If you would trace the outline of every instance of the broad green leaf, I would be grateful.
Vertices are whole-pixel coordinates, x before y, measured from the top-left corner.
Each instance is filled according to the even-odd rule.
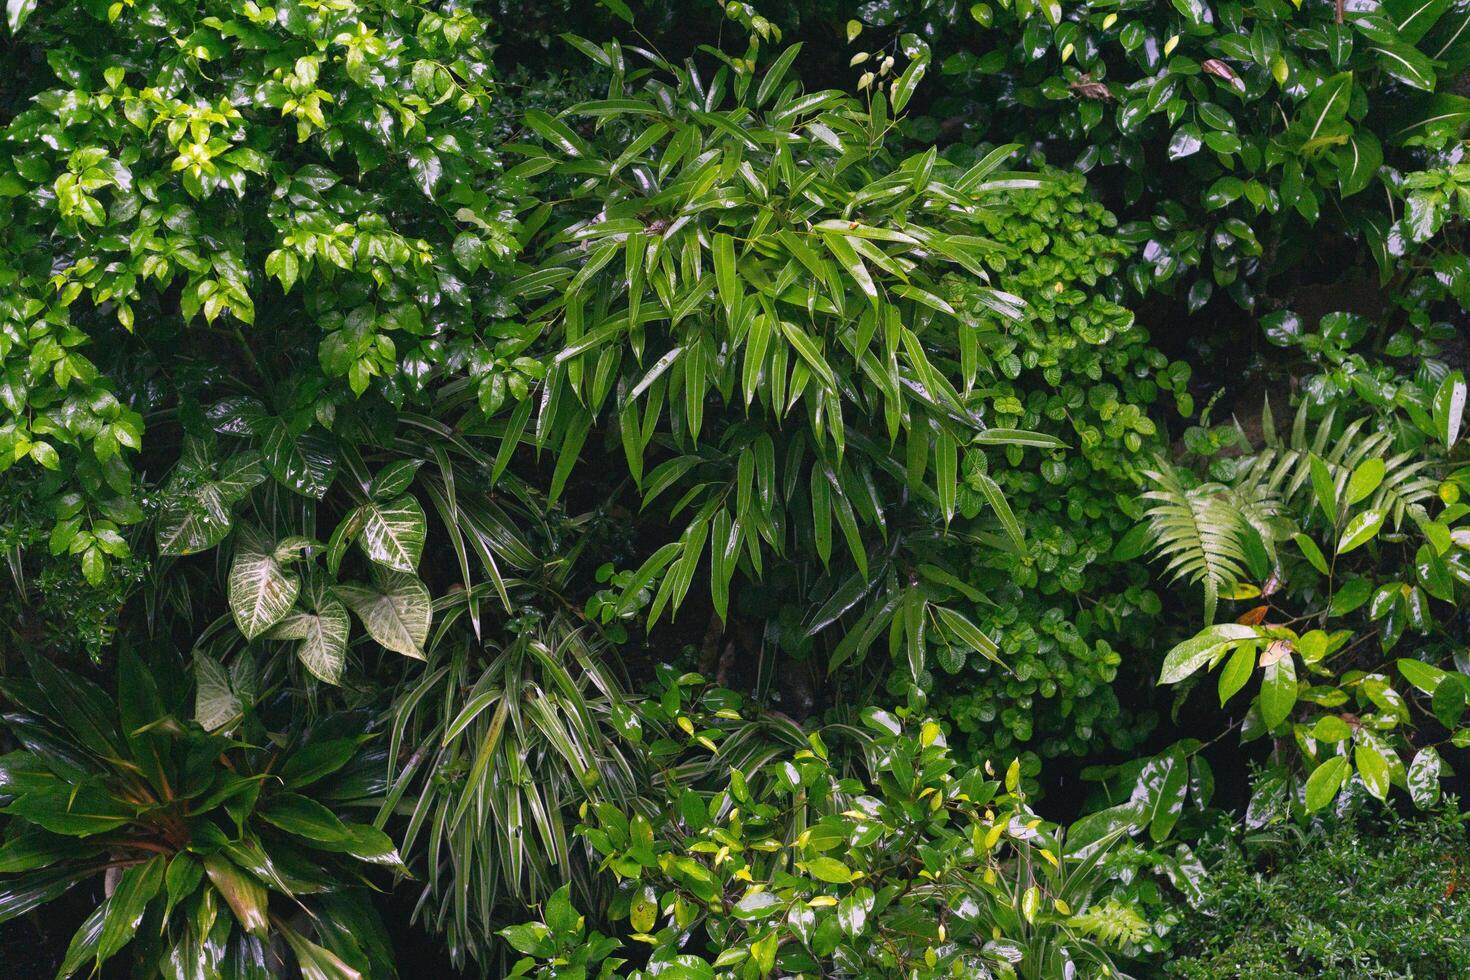
[[[1346,756],[1333,756],[1318,766],[1308,778],[1305,789],[1305,809],[1310,813],[1321,809],[1332,802],[1349,773],[1349,762]]]
[[[346,647],[350,632],[350,619],[346,605],[327,592],[316,602],[314,611],[293,613],[282,620],[265,635],[270,640],[301,640],[296,649],[298,658],[308,671],[318,678],[330,684],[339,684],[344,666]]]
[[[1372,795],[1380,800],[1386,799],[1390,786],[1390,764],[1376,742],[1365,739],[1359,741],[1354,750],[1354,761],[1365,786]]]
[[[166,859],[163,855],[156,855],[141,864],[127,868],[120,876],[111,896],[106,900],[102,928],[97,942],[96,959],[98,964],[110,958],[131,940],[142,920],[147,907],[163,884]]]
[[[294,955],[303,980],[363,980],[363,975],[334,953],[308,940],[283,922],[278,922],[277,930],[286,941]]]
[[[1364,500],[1374,492],[1382,482],[1386,471],[1385,461],[1379,456],[1362,461],[1353,471],[1347,483],[1346,494],[1346,504],[1352,505]]]
[[[1353,72],[1343,72],[1323,80],[1310,93],[1297,114],[1297,121],[1302,127],[1303,142],[1310,143],[1319,138],[1330,125],[1341,121],[1347,116],[1353,85]]]
[[[269,804],[259,810],[259,815],[267,822],[287,832],[324,845],[345,845],[352,839],[346,824],[326,806],[299,794],[287,792],[276,794]]]
[[[240,717],[244,706],[233,688],[229,674],[221,664],[200,650],[196,650],[194,660],[195,704],[195,720],[208,731],[215,731],[231,725]]]
[[[1166,656],[1161,671],[1159,684],[1173,684],[1187,678],[1225,649],[1242,641],[1260,638],[1263,634],[1257,627],[1228,623],[1211,626],[1171,649]]]
[[[1432,414],[1436,433],[1443,445],[1447,448],[1453,447],[1457,440],[1462,426],[1466,401],[1467,385],[1462,372],[1454,371],[1441,382],[1432,401]]]
[[[1354,131],[1348,138],[1346,143],[1336,150],[1339,187],[1342,197],[1346,198],[1365,190],[1381,170],[1383,163],[1383,150],[1379,141],[1372,131],[1365,128]]]
[[[874,906],[875,896],[870,888],[860,887],[839,901],[837,908],[837,916],[840,927],[850,938],[856,938],[867,930],[868,918]]]
[[[4,809],[11,817],[26,821],[52,833],[73,837],[88,837],[107,833],[125,825],[136,817],[136,810],[99,786],[94,779],[70,785],[57,781],[45,789],[27,792],[13,799]]]
[[[1236,693],[1242,688],[1252,675],[1256,660],[1256,650],[1254,644],[1241,644],[1234,651],[1219,676],[1218,683],[1219,700],[1222,707]]]
[[[736,902],[731,911],[737,919],[750,920],[768,917],[782,910],[785,905],[777,895],[769,891],[762,890],[752,892]]]
[[[1428,809],[1438,802],[1440,795],[1440,775],[1442,766],[1439,754],[1433,746],[1426,746],[1417,752],[1409,766],[1406,779],[1408,791],[1418,809]]]
[[[240,926],[252,935],[262,937],[268,934],[269,929],[267,892],[257,879],[221,855],[213,854],[203,857],[205,871],[214,886],[226,901]]]
[[[1298,698],[1298,685],[1293,656],[1289,651],[1265,667],[1259,699],[1263,723],[1268,731],[1274,730],[1288,717]]]
[[[1438,687],[1449,674],[1441,669],[1415,659],[1401,658],[1397,662],[1400,673],[1415,687],[1427,694],[1433,695]]]
[[[374,476],[368,490],[369,496],[375,501],[388,501],[406,492],[424,461],[419,459],[399,460],[384,467]]]
[[[94,972],[102,932],[108,910],[108,904],[104,901],[86,918],[73,936],[63,957],[57,975],[59,979],[73,976],[90,963],[94,965]]]
[[[336,450],[326,436],[310,430],[299,435],[293,435],[284,423],[277,421],[272,424],[262,444],[263,459],[272,476],[283,485],[297,493],[316,499],[323,498],[334,480],[337,464]]]
[[[1372,540],[1382,527],[1385,516],[1384,511],[1379,509],[1370,509],[1354,516],[1348,523],[1338,544],[1337,553],[1340,556],[1349,552]]]
[[[283,618],[292,607],[300,590],[300,577],[285,569],[274,555],[274,546],[267,543],[256,532],[246,533],[242,531],[228,577],[228,600],[235,622],[247,640],[255,639]]]
[[[1160,769],[1156,777],[1150,778],[1146,771],[1142,778],[1149,787],[1152,797],[1148,813],[1150,838],[1156,842],[1162,841],[1168,837],[1183,811],[1188,785],[1188,767],[1184,758],[1173,753],[1155,760]]]
[[[539,109],[534,109],[527,112],[524,118],[529,127],[568,156],[575,157],[585,157],[593,155],[589,145],[568,126]]]
[[[361,507],[362,528],[358,541],[364,552],[372,561],[399,572],[411,573],[416,571],[426,540],[426,518],[421,505],[415,497],[405,494],[385,503],[369,502]]]
[[[844,884],[853,879],[853,871],[840,861],[834,858],[825,856],[819,856],[809,859],[805,862],[809,873],[814,877],[824,882]]]
[[[334,590],[359,618],[372,638],[387,649],[417,659],[425,659],[423,647],[427,640],[432,617],[432,603],[427,587],[415,575],[380,569],[375,573],[375,586],[339,585]]]
[[[240,453],[221,464],[218,474],[212,477],[184,469],[183,464],[165,487],[165,502],[157,519],[156,535],[159,552],[164,555],[188,555],[214,547],[225,539],[232,527],[232,506],[267,477],[258,452]]]
[[[7,23],[12,34],[18,33],[36,7],[39,0],[7,0],[6,9]]]
[[[1336,715],[1324,715],[1319,717],[1312,727],[1312,736],[1320,741],[1331,743],[1343,742],[1352,736],[1352,729],[1343,719]]]

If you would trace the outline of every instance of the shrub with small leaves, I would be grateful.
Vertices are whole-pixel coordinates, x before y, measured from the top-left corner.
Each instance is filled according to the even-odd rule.
[[[961,684],[936,682],[936,710],[953,721],[977,757],[1024,748],[1047,757],[1082,753],[1103,742],[1128,750],[1149,730],[1151,718],[1123,711],[1112,688],[1124,651],[1146,651],[1152,642],[1149,620],[1161,610],[1136,546],[1123,540],[1141,515],[1139,453],[1163,447],[1163,435],[1153,416],[1171,408],[1187,415],[1194,409],[1187,390],[1188,365],[1170,361],[1150,345],[1148,333],[1118,300],[1123,289],[1115,276],[1130,249],[1112,236],[1114,217],[1087,196],[1081,176],[1046,170],[1040,188],[1019,192],[987,220],[987,230],[1033,316],[1011,324],[975,307],[962,280],[951,283],[950,302],[973,313],[996,338],[990,345],[997,369],[985,391],[1000,423],[1051,434],[1070,447],[1045,453],[1039,469],[995,466],[978,450],[967,451],[961,465],[960,513],[968,517],[985,505],[988,478],[1012,502],[1027,533],[1025,552],[999,547],[954,557],[969,591],[965,610],[986,633],[998,638],[1001,663],[966,657],[962,646],[940,646],[935,658],[944,673],[961,675]]]
[[[646,969],[627,968],[608,937],[591,932],[560,892],[545,904],[543,921],[510,927],[501,935],[523,954],[512,975],[543,978],[680,976],[750,980],[771,975],[912,978],[1062,976],[1073,970],[1119,973],[1111,952],[1146,934],[1149,924],[1114,896],[1102,899],[1104,845],[1068,853],[1060,829],[1037,816],[1027,804],[1018,761],[997,775],[987,766],[964,770],[949,752],[938,724],[866,709],[860,730],[828,729],[827,737],[790,728],[776,738],[758,736],[762,721],[742,721],[740,700],[730,691],[702,690],[703,678],[665,672],[663,693],[645,706],[642,742],[675,788],[657,812],[628,811],[602,802],[586,807],[578,833],[602,858],[602,867],[621,883],[608,913],[630,931],[626,941],[651,948]],[[841,737],[859,756],[848,776],[826,741]]]

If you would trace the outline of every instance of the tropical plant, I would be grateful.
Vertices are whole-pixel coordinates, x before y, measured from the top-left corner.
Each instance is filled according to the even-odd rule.
[[[1136,940],[1149,925],[1117,900],[1093,905],[1108,841],[1096,842],[1086,855],[1068,856],[1061,835],[1032,812],[1021,789],[1019,764],[1011,764],[1002,778],[956,765],[935,722],[906,721],[878,709],[863,711],[860,778],[840,778],[828,740],[812,733],[798,751],[787,749],[745,768],[727,757],[726,730],[742,728],[730,692],[712,692],[722,707],[711,717],[697,692],[703,677],[669,675],[662,695],[650,705],[653,722],[676,719],[661,757],[666,767],[676,758],[711,758],[723,772],[710,791],[675,780],[661,810],[645,814],[598,803],[585,809],[587,823],[578,829],[621,885],[609,911],[652,949],[646,970],[624,970],[617,940],[590,932],[562,891],[546,902],[544,920],[506,928],[505,938],[526,956],[511,973],[548,978],[590,975],[642,977],[673,971],[693,976],[755,978],[774,972],[859,977],[1056,976],[1069,969],[1091,969],[1122,976],[1108,950]]]
[[[1232,598],[1253,604],[1233,622],[1211,625],[1169,651],[1162,666],[1160,682],[1174,685],[1219,666],[1218,695],[1222,707],[1257,676],[1260,684],[1240,724],[1242,740],[1275,735],[1268,774],[1257,782],[1251,809],[1258,824],[1289,810],[1308,813],[1325,808],[1356,776],[1367,793],[1384,800],[1393,784],[1406,789],[1420,808],[1438,801],[1441,777],[1449,771],[1440,749],[1470,742],[1459,726],[1466,691],[1461,674],[1435,665],[1456,637],[1446,634],[1434,607],[1457,609],[1470,578],[1470,565],[1460,543],[1470,541],[1460,524],[1470,509],[1459,501],[1464,471],[1448,472],[1439,484],[1429,477],[1440,461],[1434,449],[1452,450],[1460,435],[1465,382],[1453,374],[1434,391],[1432,412],[1409,412],[1410,418],[1424,425],[1419,449],[1385,457],[1394,441],[1390,432],[1364,432],[1364,418],[1345,426],[1335,439],[1331,412],[1310,448],[1265,451],[1259,458],[1238,460],[1244,487],[1263,485],[1283,501],[1280,513],[1259,524],[1239,512],[1220,518],[1240,553],[1255,552],[1229,569]],[[1212,505],[1229,512],[1235,491],[1208,484],[1184,496],[1209,492]],[[1416,656],[1384,660],[1410,630],[1422,636]],[[1187,542],[1167,523],[1164,547],[1183,548]],[[1301,413],[1293,440],[1302,441],[1305,412]],[[1421,694],[1406,695],[1399,678]]]
[[[594,799],[635,808],[650,785],[640,758],[626,750],[616,733],[637,733],[637,720],[606,660],[607,648],[594,631],[557,616],[542,622],[531,613],[501,649],[480,645],[458,633],[434,645],[424,675],[407,682],[394,703],[390,742],[389,787],[378,822],[399,814],[406,819],[402,848],[422,868],[423,894],[419,912],[427,925],[443,935],[453,961],[488,960],[496,946],[493,928],[530,904],[548,899],[566,880],[574,881],[580,901],[604,902],[608,890],[589,873],[595,865],[584,845],[569,833],[568,812]],[[462,602],[445,616],[446,625],[465,613]]]
[[[903,110],[926,67],[927,53],[915,43],[909,65],[865,105],[837,91],[806,93],[788,76],[799,50],[792,46],[762,68],[756,39],[744,58],[727,57],[709,78],[650,52],[567,39],[610,75],[608,98],[572,106],[559,117],[530,112],[526,125],[548,148],[526,147],[519,173],[536,173],[566,191],[567,205],[536,220],[524,275],[513,284],[545,346],[547,371],[539,393],[507,400],[506,438],[555,452],[548,496],[559,499],[581,458],[620,443],[634,511],[647,515],[654,547],[627,580],[621,612],[651,588],[646,627],[679,609],[706,563],[710,604],[722,621],[731,617],[731,581],[776,579],[816,637],[840,621],[854,622],[844,642],[828,641],[831,668],[861,653],[893,623],[915,679],[924,668],[925,600],[904,570],[958,511],[960,455],[967,446],[1061,448],[1057,438],[1001,425],[979,380],[989,372],[988,336],[975,314],[948,301],[948,275],[970,281],[968,303],[1014,320],[1024,305],[1003,288],[1008,269],[1000,252],[984,238],[986,208],[1037,178],[996,172],[1005,153],[993,154],[961,172],[932,151],[898,159],[889,148],[894,114]],[[1004,497],[983,474],[987,508],[1014,548],[1022,547],[1022,528]],[[968,648],[993,652],[993,643],[960,614],[950,609],[938,623]]]
[[[3,680],[4,725],[22,748],[0,758],[0,809],[7,817],[0,853],[0,921],[24,914],[77,887],[106,881],[106,896],[73,937],[57,975],[91,975],[126,950],[136,977],[267,977],[279,974],[285,949],[305,976],[335,979],[396,975],[390,945],[367,895],[373,866],[403,869],[392,841],[368,823],[343,818],[354,807],[372,806],[381,786],[381,753],[365,748],[374,738],[362,715],[327,716],[310,723],[291,718],[288,698],[263,696],[258,709],[244,698],[261,682],[248,660],[228,671],[205,659],[196,667],[197,688],[186,671],[153,671],[137,654],[119,658],[116,701],[92,681],[32,657],[28,677]],[[285,728],[267,728],[266,719],[281,713],[289,721]]]
[[[1077,448],[1064,458],[1044,459],[1038,471],[1024,466],[989,467],[981,451],[968,451],[961,461],[960,515],[973,518],[986,505],[984,476],[991,476],[1027,530],[1025,550],[957,543],[931,560],[931,566],[952,570],[965,586],[953,598],[984,632],[996,638],[1004,665],[971,656],[961,644],[934,647],[934,710],[963,733],[965,748],[979,758],[1023,748],[1046,757],[1082,753],[1106,740],[1127,751],[1148,729],[1148,714],[1130,718],[1112,689],[1125,650],[1143,655],[1151,643],[1150,617],[1161,609],[1136,547],[1123,540],[1140,516],[1138,455],[1163,449],[1164,409],[1192,413],[1188,365],[1170,361],[1149,345],[1149,334],[1116,299],[1124,287],[1113,275],[1127,256],[1127,246],[1110,236],[1114,218],[1087,194],[1082,177],[1047,170],[1041,188],[1015,192],[986,217],[987,233],[1002,249],[1011,284],[1031,312],[1021,322],[1006,321],[969,300],[965,282],[953,283],[949,302],[976,315],[985,330],[996,332],[992,354],[997,370],[988,382],[999,422],[1051,434]]]
[[[1127,275],[1135,290],[1174,293],[1196,311],[1220,291],[1248,310],[1289,271],[1305,265],[1311,281],[1335,281],[1355,252],[1376,257],[1386,279],[1393,270],[1400,239],[1397,174],[1424,162],[1418,141],[1437,130],[1461,131],[1470,119],[1470,101],[1454,90],[1454,81],[1470,62],[1470,14],[1460,4],[1401,2],[1360,4],[1113,0],[973,4],[967,9],[938,0],[911,0],[858,12],[874,30],[855,20],[847,33],[859,48],[853,72],[863,72],[883,58],[894,31],[914,31],[939,47],[940,89],[909,124],[916,139],[1013,140],[1035,148],[1036,156],[1086,172],[1124,219],[1123,234],[1139,247]]]
[[[1430,440],[1447,450],[1458,437],[1459,422],[1450,417],[1464,382],[1457,373],[1427,390],[1422,383],[1394,384],[1394,398],[1387,402],[1397,416],[1385,425],[1367,414],[1340,426],[1335,405],[1314,423],[1310,418],[1313,399],[1303,399],[1287,436],[1278,435],[1268,397],[1260,413],[1261,448],[1211,462],[1210,471],[1226,482],[1211,481],[1185,486],[1186,474],[1160,461],[1146,474],[1153,486],[1144,496],[1154,502],[1148,513],[1150,534],[1171,576],[1203,584],[1206,622],[1213,622],[1219,595],[1233,592],[1236,585],[1250,577],[1264,582],[1276,562],[1276,545],[1288,535],[1273,519],[1285,512],[1310,511],[1315,498],[1341,496],[1357,477],[1359,486],[1376,473],[1366,504],[1397,532],[1409,515],[1417,517],[1436,494],[1438,483],[1429,475],[1441,458]],[[1206,455],[1246,443],[1238,421],[1223,437],[1213,437]],[[1207,440],[1198,426],[1185,438],[1188,444],[1200,448]]]
[[[1314,977],[1335,974],[1363,977],[1417,976],[1448,979],[1470,970],[1470,948],[1462,927],[1468,913],[1463,879],[1467,855],[1464,816],[1448,803],[1436,813],[1410,820],[1388,814],[1373,816],[1355,812],[1327,820],[1308,834],[1258,834],[1218,843],[1205,852],[1212,872],[1205,885],[1203,915],[1185,916],[1172,935],[1175,951],[1163,968],[1166,976],[1200,980],[1277,977]]]
[[[331,454],[316,452],[313,439],[349,419],[338,414],[376,383],[375,396],[397,406],[423,398],[427,376],[477,333],[471,306],[488,295],[466,277],[515,248],[502,190],[482,184],[499,166],[484,132],[490,91],[482,24],[464,8],[441,14],[413,4],[285,3],[276,8],[216,0],[204,4],[163,2],[144,11],[105,3],[9,5],[19,44],[46,48],[53,81],[0,134],[0,190],[5,226],[0,261],[8,286],[0,318],[4,467],[25,461],[62,474],[56,524],[76,524],[64,549],[80,557],[89,582],[101,582],[109,560],[129,554],[118,528],[141,520],[129,462],[142,445],[145,414],[188,410],[198,387],[234,376],[267,391],[273,403],[259,420],[276,447],[267,460],[272,472],[303,496],[319,497],[331,475]],[[188,368],[190,347],[211,356]],[[349,172],[372,176],[363,186],[343,178]],[[458,208],[447,211],[435,197],[440,189]],[[287,295],[266,297],[270,277]]]

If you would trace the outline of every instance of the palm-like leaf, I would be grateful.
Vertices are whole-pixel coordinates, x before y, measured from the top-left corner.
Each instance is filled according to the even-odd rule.
[[[1238,461],[1233,487],[1251,496],[1259,494],[1297,504],[1311,495],[1310,460],[1314,454],[1325,463],[1340,497],[1354,468],[1367,459],[1385,458],[1385,477],[1366,505],[1384,511],[1397,529],[1410,507],[1434,495],[1437,482],[1425,472],[1434,461],[1421,452],[1402,452],[1389,456],[1396,438],[1391,430],[1364,431],[1369,420],[1366,416],[1347,424],[1334,439],[1336,411],[1332,410],[1310,430],[1306,402],[1298,410],[1290,433],[1283,439],[1271,428],[1267,429],[1261,450]],[[1267,401],[1262,417],[1270,419],[1270,407]]]
[[[1220,590],[1243,578],[1246,559],[1244,537],[1254,531],[1254,524],[1240,504],[1243,500],[1258,520],[1269,513],[1271,505],[1266,497],[1245,499],[1221,483],[1207,483],[1187,489],[1171,466],[1161,465],[1144,473],[1153,486],[1143,496],[1154,503],[1147,512],[1159,556],[1166,560],[1166,570],[1175,580],[1182,579],[1203,585],[1206,622],[1213,622]]]

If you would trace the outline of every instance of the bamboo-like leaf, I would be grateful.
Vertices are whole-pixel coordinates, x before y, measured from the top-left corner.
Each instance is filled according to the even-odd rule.
[[[780,325],[784,336],[829,391],[836,393],[838,389],[836,379],[830,366],[824,358],[816,344],[799,326],[782,320]]]
[[[976,625],[962,614],[948,607],[936,606],[936,613],[943,626],[961,642],[995,663],[1004,665],[998,644],[987,635]]]

